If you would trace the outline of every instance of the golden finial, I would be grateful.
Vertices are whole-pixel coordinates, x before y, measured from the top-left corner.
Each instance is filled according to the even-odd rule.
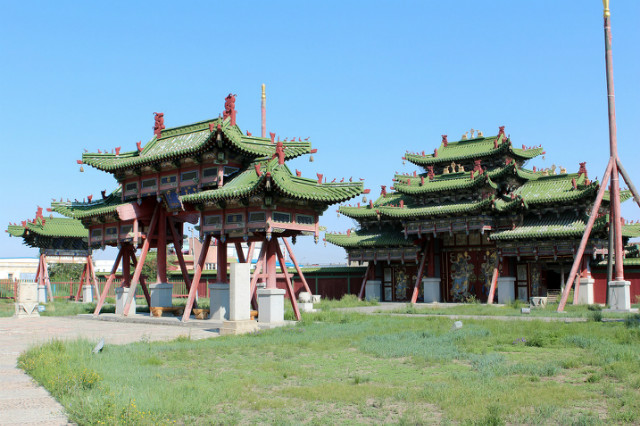
[[[262,84],[262,99],[265,99],[266,98],[265,91],[265,84]]]
[[[609,0],[603,0],[604,14],[604,16],[605,18],[610,17],[609,4]]]

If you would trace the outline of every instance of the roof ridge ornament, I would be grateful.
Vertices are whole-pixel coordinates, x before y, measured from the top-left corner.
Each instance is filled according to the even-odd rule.
[[[448,145],[447,135],[445,134],[443,134],[442,137],[442,143],[444,147],[447,147]]]
[[[161,113],[155,112],[154,113],[154,126],[153,128],[156,139],[160,139],[162,130],[165,129],[164,120],[164,113],[160,112]]]
[[[224,105],[225,109],[223,113],[223,119],[225,120],[230,117],[230,125],[235,127],[236,123],[236,114],[235,105],[236,95],[230,93],[225,99],[225,103]]]

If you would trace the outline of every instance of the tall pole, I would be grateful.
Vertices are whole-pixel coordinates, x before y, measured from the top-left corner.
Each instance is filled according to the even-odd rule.
[[[265,84],[262,84],[261,89],[262,87],[261,104],[261,137],[264,138],[266,137],[266,101],[265,88]]]
[[[613,76],[612,51],[611,41],[612,41],[610,21],[609,0],[603,0],[604,14],[605,52],[608,105],[609,136],[610,142],[610,156],[614,161],[612,169],[611,180],[611,188],[610,219],[613,223],[614,232],[615,274],[615,281],[624,281],[623,262],[622,228],[620,210],[620,200],[619,177],[617,162],[618,158],[617,145],[617,134],[615,112],[615,100]]]

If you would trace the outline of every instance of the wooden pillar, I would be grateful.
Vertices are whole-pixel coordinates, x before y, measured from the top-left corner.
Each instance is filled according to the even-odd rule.
[[[296,270],[305,288],[305,290],[311,294],[313,294],[299,265],[296,259],[291,246],[286,238],[282,238],[283,241]]]
[[[140,282],[148,307],[151,308],[150,303],[150,296],[145,280],[143,276],[140,276]],[[131,258],[126,261],[130,261],[134,267],[135,269],[137,266],[137,261],[134,248],[130,246],[129,249],[128,253],[130,257]]]
[[[160,206],[159,211],[157,239],[157,283],[167,283],[167,276],[166,272],[167,268],[167,250],[166,252],[167,241],[166,237],[167,231],[167,227],[166,212],[162,206]]]
[[[218,239],[217,242],[217,274],[216,283],[228,283],[227,272],[228,261],[227,256],[227,243],[220,240],[222,239]]]
[[[428,256],[428,250],[425,246],[423,249],[423,254],[418,271],[411,299],[411,303],[413,304],[417,302],[419,291],[419,287],[422,281],[426,260]]]
[[[245,258],[241,243],[236,241],[235,246],[239,263],[246,263],[246,258]]]
[[[125,243],[122,245],[123,255],[122,268],[123,280],[122,287],[130,287],[131,281],[130,267],[131,265],[131,259],[135,254],[135,249],[129,243]]]
[[[267,246],[265,255],[266,273],[267,276],[266,281],[266,288],[273,289],[277,288],[276,281],[276,260],[277,256],[275,247],[276,247],[278,243],[276,238],[272,238],[268,241],[266,243]]]
[[[359,294],[358,298],[361,300],[363,299],[365,293],[365,289],[368,278],[373,267],[373,263],[369,261],[366,271],[364,275]]]
[[[291,281],[290,277],[286,268],[286,263],[276,239],[272,239],[277,243],[275,245],[277,258],[279,262],[280,266],[285,278],[286,286],[286,290],[289,296],[295,316],[297,321],[300,321],[301,315],[298,307],[294,289]]]
[[[434,238],[430,238],[429,240],[428,247],[428,251],[427,272],[427,276],[431,278],[435,277],[435,242]]]
[[[185,322],[189,319],[194,303],[197,289],[199,285],[200,280],[204,265],[211,241],[211,234],[207,234],[204,239],[198,262],[195,267],[194,276],[183,315],[182,321]]]
[[[190,292],[191,286],[191,281],[189,277],[188,272],[182,251],[182,239],[180,239],[175,228],[173,219],[170,217],[168,217],[168,224],[170,229],[174,247],[184,281],[188,292]],[[197,307],[197,302],[196,300],[194,306]]]
[[[115,277],[118,267],[123,256],[123,245],[119,251],[113,266],[110,274],[94,311],[94,316],[98,316],[100,312],[108,293],[110,287]]]
[[[124,317],[128,315],[131,303],[132,303],[141,274],[144,263],[146,259],[146,256],[149,250],[151,237],[156,230],[156,228],[158,217],[158,211],[161,205],[156,205],[148,231],[147,236],[144,241],[140,256],[139,262],[135,269],[129,292],[123,312]]]
[[[52,291],[49,275],[48,270],[47,263],[46,254],[42,254],[43,276],[44,280],[44,284],[46,287],[49,296],[49,300],[52,302],[54,301],[54,297]]]

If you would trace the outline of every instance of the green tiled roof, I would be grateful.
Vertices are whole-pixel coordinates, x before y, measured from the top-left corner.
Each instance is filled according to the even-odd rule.
[[[389,231],[352,231],[349,235],[345,234],[327,233],[325,235],[326,241],[330,243],[344,248],[385,247],[409,247],[414,245],[414,238],[411,236],[406,240],[403,233],[399,231],[387,230]]]
[[[640,237],[640,223],[635,223],[633,224],[624,224],[622,227],[622,236],[624,237],[631,238],[635,238]]]
[[[406,153],[405,158],[409,161],[420,166],[445,163],[473,159],[478,159],[499,154],[508,154],[516,158],[523,160],[531,159],[539,155],[543,152],[543,148],[523,149],[517,149],[512,147],[510,140],[505,139],[504,135],[498,136],[484,137],[467,140],[462,140],[455,142],[449,142],[446,147],[442,143],[437,150],[437,158],[435,154],[423,155]],[[495,139],[498,138],[498,148],[494,147]]]
[[[340,206],[339,212],[352,219],[377,218],[378,212],[381,217],[398,219],[409,218],[421,218],[467,214],[485,209],[491,208],[494,198],[490,197],[483,200],[441,203],[425,206],[418,206],[409,204],[399,207],[399,200],[403,199],[393,193],[381,198],[375,202],[373,208],[369,206],[354,207]]]
[[[475,175],[473,179],[470,178],[470,172],[460,172],[462,173],[443,174],[436,176],[433,180],[429,180],[425,173],[417,177],[407,176],[396,177],[396,181],[394,187],[398,192],[410,195],[415,195],[445,191],[459,190],[475,188],[488,185],[495,189],[498,187],[491,179],[491,175],[489,172],[479,175]],[[424,184],[421,183],[421,176],[424,176]],[[501,168],[497,171],[503,171]]]
[[[233,149],[253,158],[274,155],[277,146],[271,143],[270,139],[243,135],[240,129],[236,126],[231,126],[229,120],[213,119],[173,128],[163,130],[160,138],[153,137],[140,152],[136,151],[123,152],[118,155],[107,153],[84,153],[82,159],[83,163],[104,171],[113,172],[127,168],[147,165],[195,154],[204,150],[215,143],[218,124],[222,125],[220,131],[223,137],[223,141]],[[311,144],[307,142],[300,142],[288,141],[283,143],[286,160],[294,158],[311,152]],[[211,123],[214,128],[213,132],[208,131]]]
[[[256,161],[246,170],[221,188],[201,192],[181,197],[183,202],[196,203],[234,198],[242,198],[262,190],[269,172],[274,186],[273,190],[278,192],[289,198],[319,202],[327,205],[346,201],[361,194],[364,190],[362,182],[326,183],[320,183],[316,180],[294,176],[286,165],[279,165],[277,159]],[[261,177],[256,173],[255,164],[261,164]]]
[[[512,192],[517,196],[521,196],[530,207],[537,204],[562,203],[566,203],[581,199],[587,196],[591,196],[595,194],[599,187],[598,182],[592,182],[585,184],[585,176],[576,174],[560,174],[562,175],[541,176],[537,179],[528,181]],[[573,189],[572,179],[576,179],[577,189]]]
[[[533,216],[525,218],[522,225],[517,226],[513,229],[494,232],[491,234],[490,238],[495,241],[526,239],[542,239],[573,238],[579,238],[583,235],[586,225],[586,221],[584,217],[578,217],[573,213],[566,213],[559,216],[552,214],[544,216],[540,219]],[[603,229],[606,224],[606,216],[596,219],[594,226],[595,231]]]
[[[33,222],[25,221],[24,226],[21,224],[8,226],[7,231],[11,236],[23,238],[26,245],[39,248],[66,248],[87,249],[88,231],[79,220],[64,218],[59,218],[51,217],[49,218],[36,218]]]
[[[121,188],[118,188],[106,197],[106,198],[88,203],[76,202],[53,202],[51,205],[53,210],[65,216],[76,219],[82,219],[94,216],[99,216],[111,213],[115,213],[118,207],[125,204],[129,204],[129,202],[121,202]]]

